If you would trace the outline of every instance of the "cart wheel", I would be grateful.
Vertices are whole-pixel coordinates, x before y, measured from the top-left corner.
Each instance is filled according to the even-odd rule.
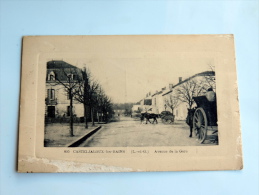
[[[162,119],[163,123],[168,124],[169,121],[168,118],[165,117]]]
[[[162,117],[162,122],[165,123],[167,121],[163,118]]]
[[[200,143],[203,143],[205,141],[207,134],[207,118],[204,110],[202,109],[204,108],[197,108],[195,111],[193,118],[193,129],[196,134],[198,138]]]

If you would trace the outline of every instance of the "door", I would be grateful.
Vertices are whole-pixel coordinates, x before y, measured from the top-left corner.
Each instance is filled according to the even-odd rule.
[[[55,118],[55,106],[48,106],[48,117],[53,118]]]

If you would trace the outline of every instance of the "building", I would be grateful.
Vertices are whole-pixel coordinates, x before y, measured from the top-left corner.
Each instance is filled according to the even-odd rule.
[[[159,114],[163,111],[168,111],[173,112],[176,120],[185,120],[187,116],[187,109],[191,107],[192,108],[196,106],[196,105],[192,97],[198,96],[205,95],[207,88],[211,88],[216,92],[215,79],[215,71],[206,71],[194,75],[183,80],[180,76],[178,83],[174,85],[170,84],[158,90],[152,94],[148,93],[145,98],[140,101],[139,107],[144,111],[145,111],[151,108],[153,113]],[[184,102],[183,99],[178,93],[182,90],[186,90],[186,92],[189,90],[193,90],[189,95],[189,101],[192,103],[188,104],[185,100]],[[190,87],[188,90],[188,85]]]
[[[139,104],[138,109],[140,112],[146,112],[151,110],[152,108],[153,110],[152,101],[152,93],[150,92],[148,92],[145,97],[146,98],[141,99],[138,104]]]
[[[216,91],[215,78],[215,72],[213,71],[206,71],[194,75],[185,79],[186,80],[182,80],[182,77],[179,77],[179,82],[171,88],[173,89],[167,92],[169,93],[163,93],[164,100],[170,101],[171,104],[174,109],[173,110],[173,114],[175,115],[175,119],[178,120],[185,120],[187,116],[188,108],[190,108],[190,106],[187,102],[183,101],[181,100],[184,99],[179,97],[179,91],[184,90],[185,90],[185,92],[189,90],[193,90],[194,91],[190,91],[188,96],[190,97],[189,100],[193,102],[191,108],[197,107],[192,97],[205,95],[206,92],[208,88],[213,88],[214,91]],[[169,109],[167,110],[172,112],[172,110],[168,105]],[[197,85],[196,89],[195,90],[194,85]]]
[[[132,113],[135,113],[140,112],[141,108],[140,104],[134,104],[132,107]]]
[[[114,112],[115,116],[123,116],[125,113],[125,109],[114,109]]]
[[[68,90],[69,90],[69,83],[72,89],[76,84],[82,77],[80,69],[63,61],[54,60],[47,62],[46,80],[45,103],[45,116],[50,118],[67,117],[71,116],[70,109],[70,98]],[[76,115],[78,117],[84,117],[84,108],[83,104],[77,101],[73,97],[73,115]]]
[[[152,96],[152,104],[154,112],[154,113],[159,114],[163,111],[167,111],[168,109],[168,107],[165,101],[164,93],[165,94],[171,91],[172,91],[173,85],[174,84],[170,84],[162,88],[161,89],[161,90],[155,92]]]

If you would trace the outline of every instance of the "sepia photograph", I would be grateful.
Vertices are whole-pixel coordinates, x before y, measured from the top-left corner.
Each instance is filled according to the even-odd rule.
[[[202,58],[194,59],[185,59],[180,57],[161,59],[140,58],[136,59],[123,59],[117,58],[108,60],[104,59],[101,63],[95,59],[76,59],[72,60],[54,59],[46,62],[46,86],[44,140],[44,147],[64,147],[72,145],[79,147],[120,147],[165,146],[196,146],[217,145],[219,142],[218,138],[217,117],[216,88],[215,65],[213,59]],[[82,135],[86,138],[81,139]]]

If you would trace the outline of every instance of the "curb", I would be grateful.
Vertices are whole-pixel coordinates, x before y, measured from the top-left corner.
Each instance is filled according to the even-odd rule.
[[[100,126],[98,126],[98,127],[87,133],[76,140],[66,145],[65,147],[77,147],[79,145],[88,138],[95,133],[102,127]]]

